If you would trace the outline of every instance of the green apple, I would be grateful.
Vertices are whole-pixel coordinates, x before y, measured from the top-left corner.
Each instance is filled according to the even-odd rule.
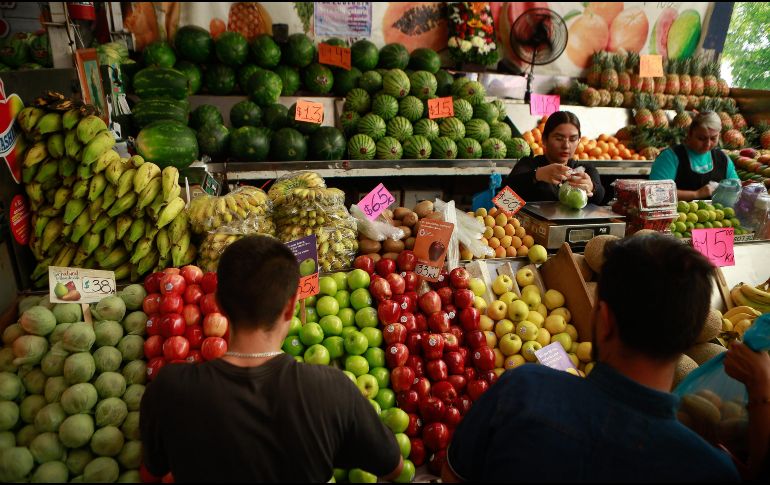
[[[365,353],[368,347],[368,341],[365,335],[358,331],[352,331],[345,337],[344,344],[346,353],[356,356],[360,356]],[[366,360],[362,357],[361,357],[364,361]]]
[[[304,363],[304,358],[301,356],[294,356],[295,361],[299,363]]]
[[[337,301],[340,309],[349,308],[350,306],[350,293],[346,290],[338,290],[334,297]]]
[[[370,347],[382,347],[383,337],[382,332],[379,328],[373,327],[365,327],[360,329],[360,332],[364,334],[368,341]]]
[[[298,356],[304,353],[305,347],[297,336],[289,336],[284,339],[284,341],[282,345],[282,349],[284,352],[293,356]]]
[[[566,331],[567,323],[562,315],[556,314],[550,314],[545,320],[544,324],[544,328],[552,335],[558,334]]]
[[[504,274],[499,276],[492,282],[492,288],[493,292],[497,295],[501,295],[512,290],[513,286],[513,281],[510,276]]]
[[[546,249],[543,245],[535,244],[529,249],[528,253],[528,257],[531,262],[535,264],[541,264],[547,260],[548,254]]]
[[[385,353],[383,349],[376,347],[369,347],[364,354],[364,356],[369,364],[370,368],[385,367]]]
[[[538,307],[541,303],[541,299],[540,295],[533,292],[531,292],[522,296],[522,300],[528,305],[528,309],[536,311]]]
[[[351,308],[345,307],[341,307],[337,315],[343,323],[343,327],[349,327],[354,325],[355,321],[355,311]]]
[[[318,301],[316,305],[316,310],[320,318],[329,315],[334,315],[336,316],[340,309],[338,301],[332,296],[325,295],[321,297]]]
[[[535,352],[541,349],[542,345],[538,342],[534,340],[523,343],[521,353],[527,362],[536,362],[537,360]]]
[[[542,327],[545,319],[542,314],[537,311],[530,311],[525,319],[525,320],[529,321],[533,323],[538,327]]]
[[[481,296],[483,297],[486,292],[486,285],[481,278],[471,278],[469,285],[469,289],[477,296]]]
[[[508,291],[503,294],[498,298],[499,300],[504,302],[508,307],[514,301],[518,299],[519,299],[519,297],[516,293],[512,291]]]
[[[520,337],[523,342],[531,341],[537,339],[539,329],[534,323],[526,321],[520,321],[516,328],[516,334]]]
[[[370,327],[376,327],[378,324],[378,319],[377,310],[372,307],[364,307],[357,311],[355,317],[355,322],[359,328]]]
[[[325,336],[337,336],[341,334],[343,327],[342,322],[340,318],[334,315],[327,315],[322,317],[320,321],[318,322],[322,329]]]
[[[353,373],[357,377],[361,376],[368,373],[369,369],[369,365],[365,358],[359,355],[350,355],[345,360],[345,369]]]
[[[334,468],[334,474],[332,478],[338,483],[342,482],[347,480],[347,476],[348,476],[347,470],[339,468]]]
[[[389,386],[390,382],[390,372],[387,368],[383,367],[376,367],[372,368],[370,364],[370,369],[369,373],[374,376],[377,380],[381,390],[383,390]]]
[[[296,316],[292,318],[290,322],[288,334],[289,336],[293,335],[297,335],[299,334],[299,330],[302,328],[302,324],[300,319]]]
[[[57,282],[55,286],[54,292],[57,298],[63,298],[69,291],[67,287],[63,284],[61,282]]]
[[[363,396],[368,399],[373,400],[376,396],[379,391],[379,386],[377,380],[372,375],[368,374],[364,374],[357,377],[357,385]]]
[[[351,293],[350,298],[350,304],[354,310],[358,311],[363,308],[372,306],[373,302],[371,295],[366,288],[358,288]]]
[[[312,306],[306,306],[305,311],[306,318],[305,319],[306,323],[311,323],[318,322],[319,318],[316,308]]]
[[[305,362],[309,364],[320,365],[329,365],[331,359],[329,350],[321,344],[316,344],[311,346],[305,351],[304,356]]]
[[[319,279],[319,287],[320,295],[334,296],[338,290],[336,281],[332,277],[324,276]]]
[[[347,281],[347,277],[346,273],[342,272],[336,272],[330,275],[332,279],[334,279],[337,285],[337,292],[347,290],[348,286]]]
[[[347,276],[347,282],[349,289],[354,290],[364,288],[368,288],[370,283],[370,275],[365,271],[361,269],[353,269]]]
[[[294,310],[294,315],[295,317],[299,317],[300,307],[300,301],[298,300],[295,305]]]
[[[346,370],[342,370],[343,374],[347,376],[354,384],[357,384],[357,377],[351,372]]]
[[[324,338],[324,334],[322,329],[320,325],[316,323],[307,323],[300,329],[299,336],[301,341],[303,345],[309,346],[321,343]]]
[[[509,319],[515,322],[519,322],[525,319],[529,313],[529,308],[526,302],[522,300],[516,300],[508,307],[508,311],[507,315]]]
[[[339,336],[332,336],[325,339],[322,344],[326,347],[329,352],[331,359],[337,359],[343,356],[345,352],[344,345],[344,339]]]
[[[399,408],[392,408],[383,414],[383,423],[395,433],[404,433],[409,425],[409,417],[406,412]]]
[[[343,339],[346,339],[351,333],[356,332],[358,331],[357,327],[353,326],[349,326],[347,327],[343,327],[342,331],[340,335]]]
[[[395,437],[401,451],[402,456],[404,459],[408,458],[411,451],[411,442],[409,438],[406,434],[402,433],[395,433]]]
[[[307,307],[315,307],[317,299],[317,296],[315,295],[308,297],[304,299],[306,306]]]
[[[487,304],[486,300],[482,297],[480,296],[476,296],[474,300],[474,304],[473,305],[479,312],[479,313],[483,314],[486,312],[487,308]]]
[[[316,261],[312,258],[308,258],[304,260],[299,264],[299,270],[302,277],[311,275],[316,273],[316,266],[317,268]]]
[[[503,355],[507,356],[511,356],[517,354],[520,350],[523,343],[520,337],[515,333],[510,333],[503,336],[498,342],[498,346]]]
[[[535,279],[535,275],[531,267],[524,267],[519,269],[516,274],[516,280],[519,286],[522,287],[530,285],[534,283]]]
[[[511,320],[507,319],[502,319],[496,323],[494,331],[499,340],[500,339],[507,334],[515,331],[515,324]]]
[[[559,342],[565,350],[568,353],[572,346],[572,339],[568,333],[563,332],[551,336],[551,343]]]
[[[396,483],[410,483],[414,480],[416,473],[416,469],[414,463],[410,460],[404,458],[402,470],[398,477],[393,480]]]
[[[381,407],[378,402],[372,399],[368,399],[369,403],[371,404],[374,409],[376,414],[379,416],[380,416],[382,411]]]
[[[351,483],[377,483],[377,476],[373,474],[367,472],[359,468],[355,468],[350,470],[348,474],[348,478]]]
[[[380,389],[375,399],[379,403],[382,410],[386,410],[391,408],[396,405],[396,396],[394,391],[390,389],[380,387]]]

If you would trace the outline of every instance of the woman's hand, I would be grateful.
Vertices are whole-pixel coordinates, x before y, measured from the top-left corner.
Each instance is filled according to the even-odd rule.
[[[594,186],[591,177],[587,173],[583,172],[578,172],[573,174],[569,180],[569,184],[574,187],[582,189],[586,191],[589,196],[593,195],[593,190]]]
[[[710,184],[706,184],[695,192],[695,198],[698,199],[710,199],[714,191],[714,190]]]
[[[535,173],[535,177],[537,181],[548,183],[554,185],[562,183],[567,179],[567,175],[570,169],[565,165],[557,163],[554,163],[538,168]]]
[[[746,385],[749,394],[764,393],[770,392],[770,355],[766,352],[755,352],[745,345],[736,341],[731,344],[726,354],[724,362],[725,372],[730,376]]]

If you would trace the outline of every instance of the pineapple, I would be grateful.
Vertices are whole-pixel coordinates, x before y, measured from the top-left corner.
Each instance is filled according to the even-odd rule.
[[[703,93],[707,96],[717,96],[719,93],[718,79],[717,76],[719,71],[718,62],[710,62],[706,64],[705,74],[703,80],[704,86]]]
[[[228,17],[228,26],[227,30],[239,32],[250,41],[261,34],[272,34],[272,29],[273,21],[268,11],[258,2],[236,2],[231,4]]]
[[[624,101],[623,99],[622,107],[630,109],[635,106],[635,96],[640,92],[637,90],[633,92],[631,91],[625,91],[623,95]]]
[[[655,160],[660,154],[660,149],[652,146],[648,146],[640,150],[639,154],[647,160]]]
[[[617,73],[618,80],[617,87],[618,91],[624,92],[630,90],[631,86],[631,77],[630,73],[626,69],[627,61],[628,57],[624,57],[620,55],[615,55],[615,65]]]
[[[636,97],[635,105],[636,109],[636,113],[634,115],[634,119],[637,126],[643,128],[648,127],[652,127],[654,123],[653,115],[647,107],[651,97],[648,93],[639,93]]]
[[[669,123],[667,116],[665,112],[662,108],[657,95],[652,98],[648,104],[649,107],[652,111],[653,122],[653,126],[658,127],[667,127]]]
[[[760,146],[764,149],[770,149],[770,129],[765,129],[760,136]]]
[[[654,83],[653,93],[660,94],[665,93],[667,76],[665,74],[661,77],[652,78]]]
[[[665,70],[666,74],[665,93],[669,95],[675,95],[679,94],[680,88],[680,83],[679,76],[677,72],[679,68],[680,61],[673,59],[669,59],[665,66]]]
[[[633,141],[633,136],[634,126],[627,126],[620,129],[616,132],[615,136],[619,141],[627,146]],[[767,132],[770,133],[770,131]]]
[[[630,90],[635,90],[640,91],[642,88],[642,78],[638,74],[639,58],[639,54],[635,52],[629,52],[626,58],[626,71],[630,77]]]
[[[698,96],[694,95],[690,94],[692,95],[687,96],[687,100],[686,109],[691,110],[693,110],[698,106],[699,100]]]
[[[703,64],[700,58],[693,57],[691,63],[691,94],[697,96],[703,95],[704,89],[704,81],[702,75],[702,68]]]
[[[724,103],[722,100],[714,100],[715,107],[718,111],[717,113],[721,121],[722,125],[722,131],[723,133],[734,128],[731,116],[728,111],[732,110],[729,104]]]
[[[612,54],[608,54],[604,59],[600,80],[601,88],[605,89],[609,91],[615,91],[618,87],[618,72],[615,70],[616,56]]]
[[[739,130],[735,129],[728,129],[722,136],[722,140],[725,147],[729,149],[738,149],[743,147],[745,143],[745,139]]]
[[[605,52],[601,51],[595,51],[592,56],[591,67],[588,74],[587,78],[587,82],[588,86],[595,88],[600,87],[601,83],[601,78],[603,69],[603,65],[605,56]]]
[[[583,105],[589,107],[595,107],[599,105],[600,99],[599,94],[597,90],[582,83],[577,83],[576,85],[580,91],[580,100]]]
[[[613,91],[609,94],[611,95],[610,103],[609,105],[613,107],[620,107],[623,105],[624,101],[624,95],[622,92],[618,91]]]
[[[728,114],[731,120],[732,126],[734,128],[741,131],[747,128],[747,123],[743,115],[739,113],[735,102],[732,98],[724,98],[722,101],[723,110]]]
[[[692,122],[692,119],[689,114],[685,110],[686,104],[682,98],[686,99],[686,97],[679,95],[674,100],[674,107],[676,114],[672,122],[672,126],[683,129],[688,129]]]
[[[719,90],[719,95],[723,97],[728,97],[730,94],[730,88],[726,80],[720,78],[717,82]]]
[[[692,87],[690,73],[691,66],[692,62],[692,58],[686,58],[678,61],[679,87],[679,94],[686,95],[690,95]]]
[[[667,95],[666,95],[662,93],[657,93],[653,95],[654,99],[659,108],[662,108],[666,106],[667,102]]]
[[[608,89],[601,89],[597,90],[600,98],[599,105],[600,106],[604,107],[609,106],[611,99],[610,91],[606,90]]]

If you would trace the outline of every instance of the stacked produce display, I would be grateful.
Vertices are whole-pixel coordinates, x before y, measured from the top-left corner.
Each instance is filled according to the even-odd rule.
[[[24,32],[18,32],[4,38],[0,46],[0,72],[15,70],[34,70],[53,67],[49,38],[47,32],[43,31],[38,33]]]
[[[705,229],[727,227],[733,227],[735,230],[734,235],[742,235],[748,232],[741,227],[740,221],[736,216],[734,209],[730,207],[725,207],[718,203],[712,204],[707,201],[694,201],[690,202],[680,201],[677,206],[678,214],[676,221],[671,223],[670,229],[674,236],[678,238],[692,238],[692,229]]]
[[[770,189],[770,152],[763,146],[762,150],[747,149],[729,152],[730,157],[733,161],[738,175],[743,182],[750,182],[762,183],[765,187]],[[764,141],[767,137],[766,145],[770,148],[770,133],[762,138]]]

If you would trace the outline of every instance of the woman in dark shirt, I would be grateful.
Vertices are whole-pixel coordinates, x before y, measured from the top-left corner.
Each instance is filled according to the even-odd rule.
[[[573,186],[586,190],[590,203],[599,204],[603,201],[605,193],[596,168],[588,162],[577,162],[573,157],[581,136],[579,120],[572,112],[560,111],[552,114],[548,119],[543,130],[544,154],[533,157],[524,157],[515,165],[504,184],[508,186],[526,201],[558,201],[558,185],[566,182]],[[570,170],[581,166],[585,168],[585,173],[576,172],[569,176]]]

